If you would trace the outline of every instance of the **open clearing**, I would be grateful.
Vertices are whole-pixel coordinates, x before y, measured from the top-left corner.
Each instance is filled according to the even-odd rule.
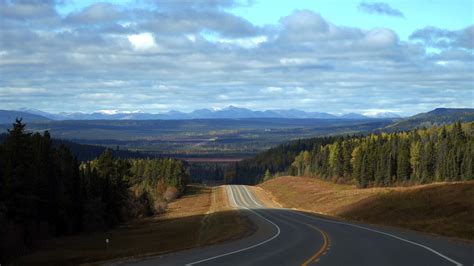
[[[474,181],[447,183],[438,183],[408,187],[376,188],[359,189],[352,185],[339,184],[315,178],[286,176],[272,179],[259,185],[267,192],[267,196],[283,207],[292,208],[368,223],[394,226],[451,237],[469,240],[474,240]]]
[[[128,258],[132,259],[145,256],[156,255],[235,239],[251,233],[251,226],[246,218],[242,216],[236,211],[232,211],[228,203],[223,187],[189,186],[187,192],[184,196],[169,204],[168,208],[165,214],[143,219],[139,219],[107,232],[100,232],[53,239],[42,242],[34,253],[18,259],[14,263],[20,265],[65,265],[111,261],[118,259]],[[110,244],[106,246],[105,239],[110,239]]]

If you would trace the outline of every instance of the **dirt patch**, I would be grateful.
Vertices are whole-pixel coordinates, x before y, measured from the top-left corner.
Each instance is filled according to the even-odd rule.
[[[304,210],[351,220],[355,220],[369,223],[394,226],[430,233],[463,239],[474,240],[474,181],[450,183],[438,183],[408,187],[358,189],[353,185],[337,184],[315,178],[289,176],[276,178],[263,183],[257,186],[264,189],[273,200],[279,202],[283,207]]]

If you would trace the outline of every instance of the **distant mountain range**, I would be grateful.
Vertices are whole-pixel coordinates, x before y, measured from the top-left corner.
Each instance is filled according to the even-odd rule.
[[[50,120],[159,120],[157,119],[168,120],[199,119],[229,119],[252,118],[283,118],[306,119],[365,119],[388,118],[401,118],[397,114],[386,112],[371,116],[365,116],[361,114],[353,113],[338,115],[322,112],[310,112],[294,109],[289,109],[258,111],[232,106],[219,110],[201,109],[188,113],[177,111],[172,111],[156,114],[140,112],[99,111],[91,113],[72,112],[68,113],[64,112],[60,113],[50,113],[35,109],[22,108],[18,111],[2,111],[0,119],[0,124],[6,121],[11,122],[14,118],[19,116],[30,122]]]
[[[452,123],[456,121],[467,122],[474,122],[474,109],[440,108],[406,118],[388,118],[372,119],[353,113],[337,116],[324,113],[312,113],[296,110],[253,111],[242,108],[231,107],[216,111],[204,109],[195,111],[191,113],[171,112],[164,114],[101,112],[90,114],[67,114],[53,115],[36,110],[10,111],[0,111],[0,135],[10,128],[16,117],[22,117],[30,132],[42,132],[47,130],[56,138],[64,139],[84,144],[99,145],[123,149],[134,149],[159,154],[190,154],[216,154],[210,156],[219,156],[228,152],[240,157],[250,154],[289,140],[331,135],[364,134],[371,132],[392,132]],[[91,155],[77,147],[75,155],[82,158],[88,158],[96,155],[99,149]]]

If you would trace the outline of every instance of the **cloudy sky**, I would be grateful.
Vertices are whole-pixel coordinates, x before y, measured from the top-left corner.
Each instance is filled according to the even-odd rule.
[[[474,75],[474,9],[472,0],[376,1],[309,0],[287,1],[259,0],[250,1],[216,0],[167,0],[107,1],[103,2],[72,0],[0,0],[0,109],[35,108],[50,112],[73,111],[91,112],[97,110],[143,111],[156,113],[171,110],[189,111],[200,108],[221,108],[231,105],[259,110],[295,108],[310,111],[372,113],[386,111],[407,115],[441,107],[473,107]]]

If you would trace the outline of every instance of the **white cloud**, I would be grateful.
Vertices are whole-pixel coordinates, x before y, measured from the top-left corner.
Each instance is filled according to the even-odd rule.
[[[279,60],[280,64],[288,66],[295,66],[307,64],[316,64],[318,60],[311,59],[305,58],[282,58]]]
[[[187,34],[185,35],[187,39],[193,43],[197,42],[196,41],[196,36],[193,34]]]
[[[223,94],[219,94],[217,97],[217,99],[222,100],[228,100],[231,98],[227,95]]]
[[[130,43],[131,43],[135,50],[142,50],[140,51],[147,50],[157,48],[157,45],[152,34],[148,32],[143,33],[130,35],[128,35],[128,39]]]
[[[240,47],[249,49],[258,47],[259,45],[268,41],[268,37],[266,36],[256,36],[258,37],[245,38],[227,39],[223,38],[219,38],[215,41],[222,44],[228,44],[238,46]]]
[[[129,83],[129,82],[121,80],[112,80],[103,82],[101,83],[105,86],[112,87],[119,87],[124,86]]]
[[[301,95],[302,94],[308,94],[309,92],[305,89],[301,87],[297,87],[295,88],[290,92],[292,93]]]
[[[261,90],[261,92],[270,94],[279,93],[280,93],[284,90],[280,87],[266,87]]]
[[[363,44],[367,45],[370,47],[384,47],[391,46],[395,45],[398,41],[398,38],[396,34],[392,31],[388,29],[381,28],[377,28],[371,30],[367,32],[364,39]]]
[[[125,96],[126,95],[110,92],[106,92],[102,93],[82,93],[78,95],[78,97],[84,100],[93,100],[107,102],[117,100],[122,100]]]
[[[362,112],[363,115],[371,117],[376,117],[378,115],[386,113],[397,113],[401,112],[399,110],[389,109],[367,109]],[[355,110],[358,111],[360,110]]]
[[[274,109],[283,106],[314,111],[341,112],[349,108],[356,113],[372,109],[395,109],[405,112],[415,113],[439,106],[472,106],[473,54],[471,44],[473,27],[452,31],[428,28],[403,41],[390,29],[376,28],[368,31],[353,25],[336,25],[311,10],[296,11],[272,25],[258,26],[221,8],[180,9],[178,3],[175,9],[145,9],[139,5],[116,5],[109,11],[110,6],[102,5],[87,9],[66,21],[67,13],[47,20],[45,14],[56,9],[53,4],[39,19],[23,13],[5,16],[0,31],[0,71],[5,74],[0,79],[0,106],[17,108],[25,106],[53,111],[131,110],[140,109],[147,112],[164,111],[171,109],[190,111],[194,109],[234,104],[241,107]],[[0,11],[15,7],[18,1],[0,1]],[[455,35],[446,47],[445,36]]]
[[[120,113],[120,111],[116,109],[114,110],[97,110],[96,112],[109,115],[113,115],[119,113]]]
[[[31,94],[35,94],[44,93],[48,91],[48,90],[44,88],[24,87],[0,87],[0,95],[18,95]]]

